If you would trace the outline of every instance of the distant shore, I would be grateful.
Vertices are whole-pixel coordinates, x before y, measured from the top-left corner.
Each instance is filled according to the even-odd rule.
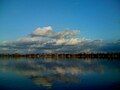
[[[7,57],[5,58],[9,57],[7,58],[11,57],[15,58],[13,57],[18,58],[22,57],[29,58],[89,58],[87,59],[91,58],[95,58],[106,59],[104,58],[109,59],[120,59],[120,53],[84,53],[72,54],[58,53],[48,53],[34,54],[20,54],[17,53],[13,54],[0,54],[0,58],[2,58]]]

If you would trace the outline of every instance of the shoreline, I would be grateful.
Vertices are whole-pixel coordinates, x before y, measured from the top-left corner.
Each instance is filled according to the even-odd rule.
[[[0,58],[2,58],[7,57],[5,58],[9,57],[8,58],[10,57],[17,58],[23,57],[28,58],[79,58],[92,59],[96,58],[103,59],[120,59],[120,53],[84,53],[72,54],[58,53],[47,53],[33,54],[20,54],[17,53],[13,54],[0,54]]]

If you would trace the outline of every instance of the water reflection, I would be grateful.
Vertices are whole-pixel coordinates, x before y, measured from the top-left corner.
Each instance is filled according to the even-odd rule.
[[[56,87],[67,87],[67,86],[71,87],[82,86],[91,86],[95,85],[98,86],[103,86],[103,83],[110,85],[112,84],[110,83],[115,83],[119,84],[120,80],[120,76],[119,78],[120,72],[120,61],[118,60],[92,60],[74,59],[68,59],[60,60],[62,59],[57,60],[49,59],[30,59],[22,58],[18,59],[12,58],[2,59],[1,57],[0,62],[0,72],[12,72],[16,74],[16,75],[20,75],[26,77],[39,86],[42,86],[48,89],[52,89]]]

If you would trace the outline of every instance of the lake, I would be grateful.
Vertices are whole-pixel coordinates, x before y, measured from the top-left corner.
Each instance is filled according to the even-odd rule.
[[[106,89],[111,90],[119,89],[120,90],[120,60],[116,60],[98,59],[56,59],[46,58],[48,59],[37,58],[31,59],[33,58],[0,58],[0,90],[108,90]]]

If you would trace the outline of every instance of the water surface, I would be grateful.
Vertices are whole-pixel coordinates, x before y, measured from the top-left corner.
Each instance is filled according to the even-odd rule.
[[[104,90],[108,89],[111,90],[120,89],[120,61],[118,60],[97,59],[87,59],[89,60],[81,59],[41,59],[19,58],[0,58],[0,90],[99,90]]]

